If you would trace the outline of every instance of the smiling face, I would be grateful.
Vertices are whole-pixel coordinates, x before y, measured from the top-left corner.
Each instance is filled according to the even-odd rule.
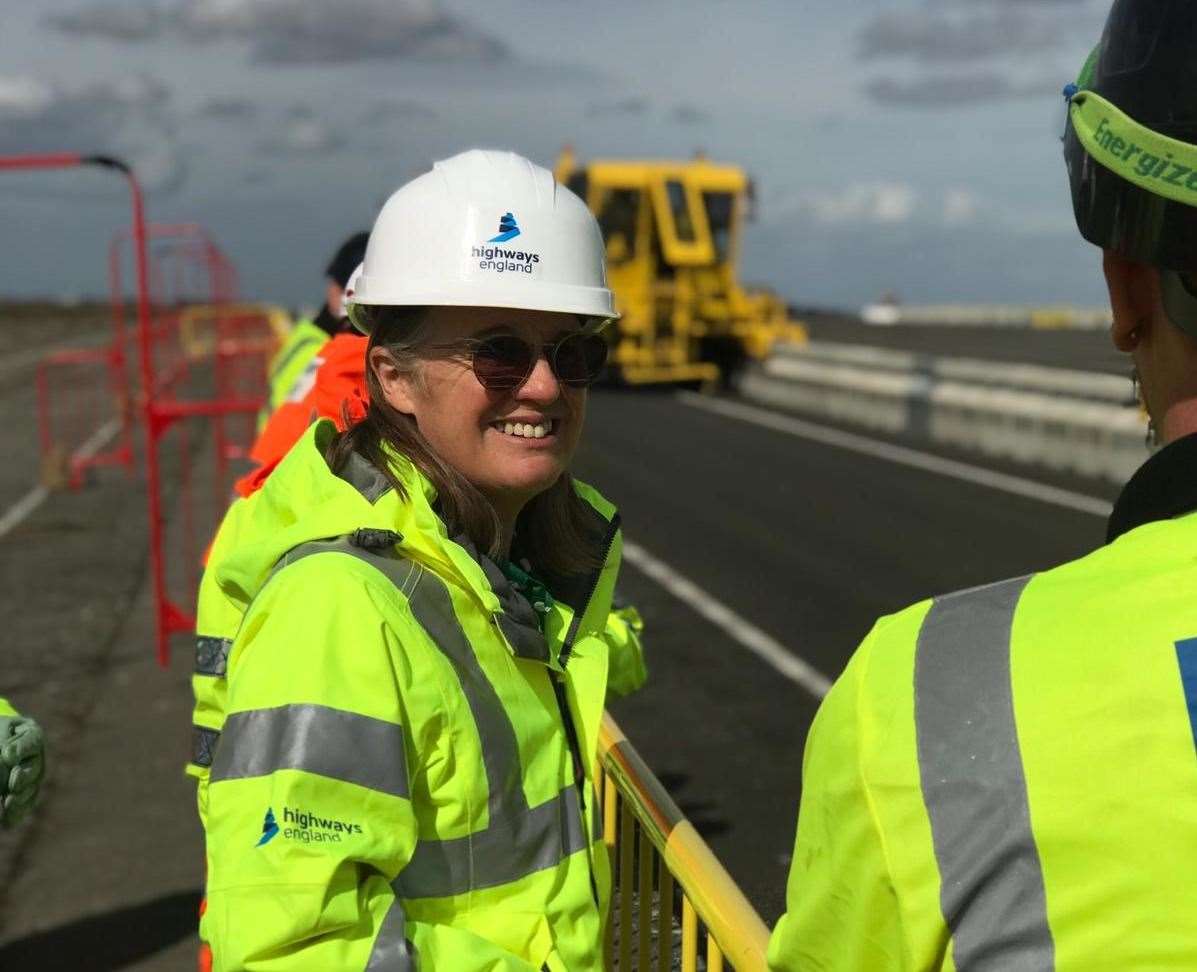
[[[422,323],[428,341],[414,350],[417,361],[414,371],[396,367],[385,347],[372,348],[370,361],[389,405],[414,419],[421,433],[441,459],[458,471],[486,496],[505,523],[512,524],[525,503],[554,484],[568,466],[580,438],[586,403],[586,390],[564,386],[557,380],[542,353],[528,378],[518,389],[489,390],[480,383],[472,369],[468,341],[498,334],[511,335],[539,349],[582,327],[579,318],[568,314],[488,308],[429,307]]]

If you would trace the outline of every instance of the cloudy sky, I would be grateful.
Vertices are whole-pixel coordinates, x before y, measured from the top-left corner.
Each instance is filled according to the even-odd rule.
[[[747,166],[759,185],[759,217],[746,234],[742,276],[771,285],[797,304],[856,306],[889,289],[909,301],[1102,302],[1097,253],[1074,232],[1059,141],[1064,111],[1059,93],[1098,38],[1109,0],[602,0],[75,0],[0,0],[0,152],[73,151],[112,153],[132,160],[148,187],[152,220],[202,222],[236,261],[247,296],[299,304],[317,301],[323,264],[342,236],[368,225],[385,195],[433,161],[470,146],[510,147],[550,166],[562,144],[571,141],[583,157],[708,155]],[[127,216],[120,183],[101,173],[0,174],[0,295],[101,293],[107,240]]]

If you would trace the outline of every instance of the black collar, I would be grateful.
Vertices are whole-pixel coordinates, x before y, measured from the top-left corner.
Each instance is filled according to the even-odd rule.
[[[322,329],[332,337],[344,329],[343,322],[332,315],[327,304],[324,304],[321,309],[318,315],[314,318],[313,323]]]
[[[1197,509],[1197,434],[1192,434],[1174,441],[1149,458],[1130,479],[1120,494],[1115,504],[1107,525],[1107,542],[1111,542],[1130,530],[1154,521],[1169,519]]]

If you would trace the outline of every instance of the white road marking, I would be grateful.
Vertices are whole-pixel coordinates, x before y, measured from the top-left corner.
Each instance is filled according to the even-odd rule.
[[[739,402],[711,398],[694,393],[682,392],[678,397],[685,404],[802,438],[845,449],[902,465],[946,476],[1064,508],[1105,518],[1110,515],[1112,504],[1103,499],[978,466],[832,428]]]
[[[77,340],[33,348],[17,352],[11,352],[0,356],[0,379],[6,379],[10,374],[20,372],[38,364],[44,359],[57,352],[65,350],[92,349],[100,347],[111,342],[113,338],[108,333],[81,338]]]
[[[1058,506],[1107,518],[1113,505],[1103,499],[843,431],[746,404],[684,392],[678,396],[685,404],[799,437]],[[825,696],[831,687],[831,680],[795,653],[639,545],[625,540],[622,551],[625,559],[711,623],[819,700]]]
[[[4,537],[36,510],[48,499],[50,492],[45,486],[39,484],[8,509],[0,519],[0,538]],[[75,458],[87,459],[93,456],[116,434],[120,427],[119,419],[111,419],[91,436],[75,454]]]
[[[49,490],[43,485],[39,485],[31,490],[15,504],[9,508],[0,520],[0,538],[8,533],[39,507],[49,497]]]
[[[667,564],[661,561],[636,544],[625,540],[623,546],[623,558],[659,584],[701,616],[722,630],[742,646],[766,662],[784,676],[799,685],[818,700],[826,695],[832,685],[831,680],[769,635],[735,612]]]

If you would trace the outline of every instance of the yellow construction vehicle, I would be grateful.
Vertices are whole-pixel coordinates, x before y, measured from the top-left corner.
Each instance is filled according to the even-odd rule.
[[[580,196],[597,217],[605,239],[609,279],[622,317],[612,329],[612,364],[616,377],[628,383],[696,382],[709,387],[729,379],[746,360],[766,358],[776,341],[806,342],[804,326],[790,319],[784,302],[770,291],[746,290],[737,279],[737,265],[741,229],[751,204],[751,182],[743,169],[698,157],[688,161],[595,160],[580,165],[567,147],[558,160],[555,176]]]

